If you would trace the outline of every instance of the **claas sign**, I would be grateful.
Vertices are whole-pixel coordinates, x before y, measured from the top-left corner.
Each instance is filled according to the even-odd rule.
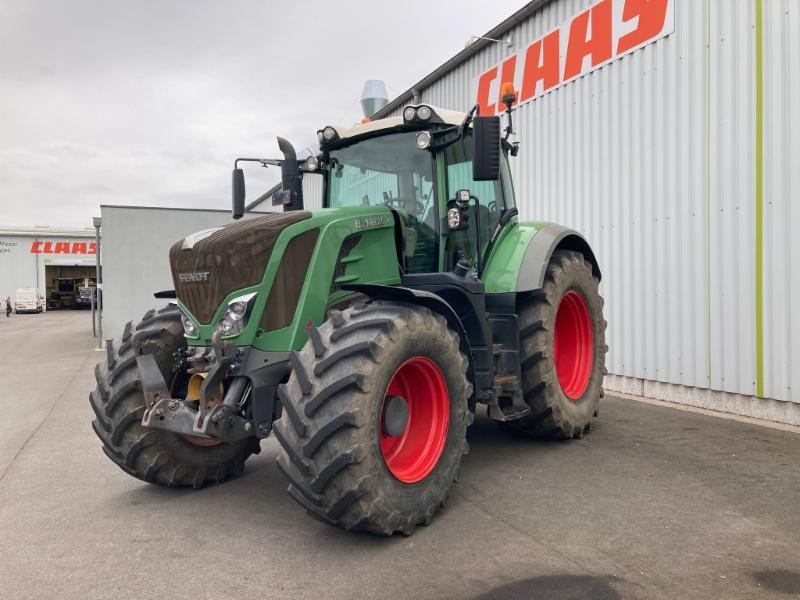
[[[481,116],[493,115],[502,110],[500,99],[502,84],[510,81],[519,92],[516,104],[525,103],[658,39],[668,35],[674,31],[674,0],[601,0],[528,45],[522,50],[481,74],[477,82],[477,100]]]

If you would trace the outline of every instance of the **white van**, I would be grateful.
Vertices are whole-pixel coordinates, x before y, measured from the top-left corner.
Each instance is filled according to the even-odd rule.
[[[44,299],[40,294],[38,288],[17,288],[15,296],[15,313],[29,312],[38,313],[44,311]]]

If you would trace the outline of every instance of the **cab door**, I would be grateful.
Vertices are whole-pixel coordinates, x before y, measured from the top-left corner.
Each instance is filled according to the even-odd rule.
[[[495,181],[475,181],[472,176],[473,145],[471,136],[467,136],[439,153],[437,162],[440,184],[440,214],[446,214],[448,201],[453,200],[459,190],[467,189],[477,199],[477,203],[472,203],[464,213],[467,222],[464,230],[453,232],[447,231],[446,224],[442,224],[442,237],[440,263],[443,271],[449,271],[453,269],[461,253],[473,269],[477,267],[479,255],[483,264],[488,254],[489,245],[502,214],[507,206],[502,181],[503,177]],[[507,161],[504,155],[501,160],[501,170],[507,170]]]

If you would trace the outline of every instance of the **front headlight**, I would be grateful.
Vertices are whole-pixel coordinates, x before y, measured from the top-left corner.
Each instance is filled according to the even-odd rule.
[[[181,320],[185,333],[185,337],[196,337],[198,332],[198,327],[195,322],[182,312],[181,313]]]
[[[426,131],[422,131],[417,134],[415,139],[416,145],[420,150],[424,150],[430,147],[432,142],[432,136],[430,132]]]
[[[243,331],[247,325],[248,320],[253,308],[257,294],[255,292],[244,295],[235,298],[229,302],[225,311],[217,323],[217,329],[221,332],[222,336],[233,336],[237,335]]]

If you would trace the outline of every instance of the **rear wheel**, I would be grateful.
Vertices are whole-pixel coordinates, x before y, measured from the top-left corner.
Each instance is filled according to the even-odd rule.
[[[139,371],[131,342],[134,333],[142,330],[159,332],[156,338],[160,346],[155,358],[165,379],[171,386],[173,395],[180,397],[181,382],[186,380],[185,370],[176,359],[179,349],[186,347],[178,309],[172,305],[158,311],[150,310],[138,324],[128,323],[120,341],[108,343],[107,360],[97,365],[95,372],[97,387],[90,395],[90,402],[96,416],[92,423],[93,428],[102,442],[105,454],[126,473],[150,483],[172,486],[191,486],[198,488],[207,483],[221,482],[243,470],[245,459],[261,450],[257,438],[249,438],[233,443],[223,443],[190,436],[183,436],[161,429],[145,429],[141,424],[145,403]]]
[[[591,266],[580,253],[569,251],[556,251],[548,264],[542,289],[521,296],[518,303],[524,399],[531,409],[531,413],[521,419],[502,423],[503,427],[534,437],[568,438],[581,436],[588,430],[603,393],[602,385],[605,372],[605,321],[602,314],[603,300],[598,291],[599,279],[593,275]]]
[[[288,383],[278,389],[284,411],[274,430],[283,450],[277,463],[290,482],[287,492],[313,516],[331,525],[389,535],[398,530],[409,535],[418,524],[429,522],[446,497],[466,449],[466,427],[472,416],[466,404],[472,389],[467,380],[467,358],[460,352],[458,335],[447,327],[444,317],[420,306],[374,301],[341,311],[331,311],[329,319],[318,329],[312,329],[306,347],[292,356],[293,371]]]

